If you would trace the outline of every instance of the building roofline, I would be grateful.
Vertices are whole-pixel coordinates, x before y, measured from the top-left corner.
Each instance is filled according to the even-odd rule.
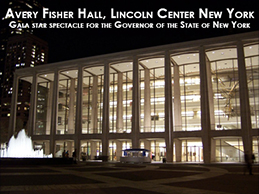
[[[200,46],[205,46],[206,48],[233,45],[236,41],[240,40],[244,42],[244,44],[253,41],[259,41],[259,31],[254,31],[252,32],[240,33],[238,34],[222,36],[203,39],[189,41],[169,44],[151,47],[137,49],[106,54],[87,57],[69,60],[45,64],[30,68],[17,69],[15,72],[17,75],[22,76],[25,74],[30,74],[35,71],[40,73],[47,72],[54,69],[61,69],[67,68],[69,69],[79,65],[86,66],[88,65],[90,67],[94,65],[98,65],[98,64],[102,65],[106,62],[107,63],[118,61],[118,62],[123,61],[127,61],[132,60],[133,56],[137,56],[141,58],[148,57],[155,55],[163,55],[165,50],[169,50],[170,53],[185,52],[198,50]]]

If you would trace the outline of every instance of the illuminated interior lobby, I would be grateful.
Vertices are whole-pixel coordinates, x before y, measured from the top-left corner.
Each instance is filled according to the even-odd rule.
[[[200,162],[204,163],[221,162],[243,162],[245,152],[250,154],[254,153],[258,163],[259,143],[259,45],[258,31],[246,33],[165,45],[116,53],[65,61],[28,68],[19,69],[14,72],[14,80],[9,132],[9,137],[19,131],[16,120],[17,110],[22,107],[19,97],[19,86],[21,82],[29,82],[31,90],[30,95],[28,124],[26,130],[32,138],[35,148],[43,148],[46,155],[52,153],[54,157],[61,157],[63,150],[68,150],[71,157],[74,149],[79,150],[78,159],[83,155],[85,160],[93,160],[99,157],[108,156],[108,161],[119,161],[120,157],[124,154],[123,150],[131,148],[144,148],[150,150],[153,156],[153,161],[161,161],[165,157],[167,162]]]

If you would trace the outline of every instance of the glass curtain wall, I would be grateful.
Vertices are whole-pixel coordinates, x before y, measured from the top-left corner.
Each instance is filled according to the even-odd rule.
[[[216,139],[216,161],[219,162],[243,162],[244,160],[244,152],[242,139],[241,137],[239,138],[228,138]]]
[[[122,120],[120,121],[121,118],[118,113],[119,109],[122,110],[122,100],[121,96],[117,96],[120,95],[122,92],[122,90],[118,91],[118,84],[121,84],[122,82],[122,80],[120,80],[120,83],[118,83],[118,73],[115,72],[110,74],[110,85],[109,90],[110,98],[109,96],[110,102],[110,116],[109,121],[110,119],[110,125],[109,132],[112,133],[121,133],[123,130]],[[118,102],[118,97],[119,99],[121,102]],[[119,123],[119,122],[121,122],[121,127]],[[111,71],[113,72],[112,68]],[[117,123],[118,121],[118,125]]]
[[[259,128],[259,45],[258,44],[254,45],[244,46],[245,59],[247,74],[247,80],[249,96],[250,108],[251,116],[252,128]]]
[[[99,159],[97,158],[103,154],[101,152],[102,148],[102,144],[100,140],[94,140],[88,139],[90,140],[82,140],[81,143],[81,148],[80,159],[84,161],[86,160],[90,160]]]
[[[190,139],[186,140],[182,140],[182,162],[202,162],[203,160],[203,147],[202,143],[200,139]]]
[[[187,131],[201,130],[201,120],[200,97],[200,83],[199,60],[199,53],[190,53],[186,54],[174,56],[172,58],[174,62],[174,65],[178,65],[179,67],[180,96],[181,102],[181,114],[182,120],[181,127],[177,126],[177,130]]]
[[[124,156],[124,151],[122,150],[129,149],[133,146],[132,145],[131,140],[128,140],[124,139],[126,140],[121,141],[123,140],[110,140],[109,143],[109,160],[112,161],[120,161],[120,157],[123,156]]]
[[[52,115],[51,107],[53,106],[52,102],[53,90],[54,72],[50,74],[46,74],[38,75],[37,91],[36,106],[36,121],[34,135],[49,135],[50,133],[50,126]]]
[[[110,127],[109,132],[112,133],[131,133],[132,123],[132,98],[133,76],[133,63],[131,62],[122,62],[124,63],[119,63],[111,65],[110,68],[110,102],[109,100],[110,105],[109,110],[110,108]]]
[[[53,156],[58,157],[72,157],[72,154],[74,150],[74,141],[72,140],[59,140],[55,142],[55,155]]]
[[[84,161],[87,160],[91,159],[92,152],[91,147],[91,141],[89,140],[90,141],[86,140],[82,140],[84,141],[81,141],[81,152],[80,159]]]
[[[67,70],[69,71],[64,71],[59,73],[59,83],[58,104],[58,125],[57,129],[56,134],[74,134],[75,132],[75,125],[76,105],[77,85],[77,77],[78,71],[76,70]]]
[[[24,77],[19,79],[18,82],[18,89],[17,104],[16,123],[15,131],[16,133],[20,131],[21,129],[25,129],[28,130],[29,113],[30,105],[31,89],[32,81],[33,77],[31,76],[27,77]],[[12,92],[11,90],[10,94]],[[6,115],[9,116],[11,115]],[[10,114],[9,112],[8,114]]]
[[[164,90],[165,83],[164,78],[164,58],[154,58],[150,59],[140,60],[140,92],[141,96],[140,103],[141,117],[140,122],[141,120],[140,131],[143,132],[165,132],[164,123],[164,116],[165,118],[164,109],[165,105]]]
[[[166,157],[166,148],[165,141],[161,139],[156,139],[158,140],[151,140],[150,143],[151,149],[150,147],[152,158],[155,161],[162,161],[162,159]]]
[[[117,145],[115,141],[109,141],[109,160],[112,161],[116,161],[117,159]]]
[[[85,68],[83,74],[83,92],[82,96],[83,100],[82,111],[83,118],[82,119],[82,133],[85,134],[98,134],[102,133],[102,121],[103,99],[103,93],[104,71],[104,67],[102,66],[99,66],[95,67]]]
[[[225,48],[223,49],[214,50],[206,52],[206,53],[210,62],[211,70],[212,84],[214,101],[215,129],[217,130],[240,129],[241,125],[240,116],[240,109],[239,86],[238,70],[237,57],[237,52],[236,48]]]
[[[259,161],[259,136],[255,136],[254,138],[253,136],[253,149],[252,153],[253,153],[255,157],[255,161],[253,162],[258,163]]]

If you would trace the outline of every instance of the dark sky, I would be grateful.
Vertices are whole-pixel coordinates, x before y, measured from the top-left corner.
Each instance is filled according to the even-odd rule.
[[[169,0],[165,1],[161,0],[157,1],[137,0],[120,1],[110,0],[103,1],[63,0],[44,0],[44,7],[47,7],[51,10],[56,11],[60,10],[67,11],[74,11],[75,19],[57,19],[45,20],[45,22],[72,22],[89,23],[114,22],[118,20],[127,23],[139,23],[143,22],[162,23],[179,23],[180,21],[201,23],[205,22],[212,23],[212,21],[228,22],[235,21],[242,23],[250,23],[251,28],[247,29],[235,29],[231,28],[219,29],[214,29],[211,27],[208,29],[167,29],[118,29],[114,28],[110,29],[42,29],[35,30],[38,35],[49,43],[49,62],[53,62],[79,58],[84,57],[110,53],[128,50],[142,48],[198,39],[232,34],[244,32],[254,31],[259,29],[258,10],[257,0],[245,1],[230,0],[220,1],[185,1],[181,0],[175,1]],[[114,8],[119,11],[154,11],[154,19],[110,19],[110,8]],[[160,19],[156,17],[156,11],[161,8],[165,8],[171,11],[195,11],[195,19]],[[77,19],[77,8],[85,8],[89,11],[102,11],[102,14],[107,16],[105,20],[91,19]],[[229,19],[227,13],[226,8],[235,8],[235,11],[254,11],[253,15],[256,19]],[[198,19],[198,12],[199,8],[207,8],[211,11],[223,11],[223,15],[221,19]],[[7,8],[1,7],[1,17],[4,16]]]

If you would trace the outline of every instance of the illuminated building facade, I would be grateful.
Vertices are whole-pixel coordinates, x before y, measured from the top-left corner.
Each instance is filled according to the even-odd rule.
[[[108,156],[108,161],[118,161],[124,149],[133,148],[143,148],[151,150],[154,160],[159,161],[165,158],[169,162],[243,162],[244,152],[254,153],[258,163],[259,121],[259,50],[258,31],[241,34],[167,45],[66,61],[30,68],[15,70],[9,136],[15,132],[18,103],[19,82],[23,80],[31,84],[31,96],[27,132],[32,138],[35,146],[44,148],[45,154],[54,153],[54,157],[61,157],[63,150],[68,150],[70,154],[76,149],[80,151],[79,158],[82,152],[86,159],[90,160],[100,156]]]

